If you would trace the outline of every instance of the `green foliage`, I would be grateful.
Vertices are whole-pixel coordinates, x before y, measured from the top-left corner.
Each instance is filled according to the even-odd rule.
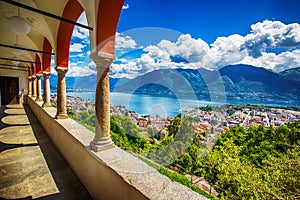
[[[241,127],[234,127],[219,137],[217,142],[210,153],[199,161],[199,168],[193,172],[199,176],[204,176],[211,183],[220,194],[222,199],[295,199],[299,197],[300,193],[300,149],[299,145],[300,139],[300,122],[295,122],[286,126],[282,126],[275,130],[271,128],[264,128],[261,126],[253,126],[246,130]]]
[[[180,113],[178,113],[174,119],[169,119],[170,125],[171,126],[168,126],[169,137],[170,136],[175,136],[178,132],[180,128],[181,124],[181,120],[182,114]]]
[[[144,137],[140,135],[137,125],[132,121],[129,117],[120,115],[113,115],[112,114],[110,124],[111,122],[111,137],[115,144],[125,150],[127,150],[135,152],[143,152],[148,150],[149,146],[146,141]]]
[[[67,115],[72,119],[76,118],[75,117],[75,115],[74,110],[73,110],[69,108],[67,108]]]
[[[206,111],[212,111],[213,109],[213,107],[208,105],[207,106],[203,106],[197,107],[201,110]]]
[[[275,131],[271,128],[265,128],[261,126],[252,126],[248,129],[238,126],[232,128],[219,136],[215,144],[212,148],[201,143],[202,134],[197,134],[193,125],[195,121],[191,118],[178,115],[173,119],[168,119],[171,123],[169,130],[170,135],[158,143],[156,143],[154,138],[150,136],[150,145],[139,132],[137,125],[128,117],[119,115],[111,115],[111,137],[115,144],[125,150],[140,153],[144,153],[148,156],[147,163],[149,158],[159,163],[165,164],[169,167],[174,169],[182,173],[172,172],[165,168],[159,169],[160,173],[164,174],[173,180],[181,183],[207,197],[207,194],[194,186],[183,174],[187,173],[205,177],[220,194],[220,199],[296,199],[300,197],[300,125],[299,121],[278,127]],[[68,109],[68,115],[72,118],[78,121],[92,131],[95,129],[94,123],[96,118],[95,113],[90,113],[84,110],[78,113]],[[240,105],[230,107],[228,113],[232,112],[236,109],[240,109]],[[219,110],[224,109],[223,107],[213,108]],[[212,107],[203,107],[208,110]],[[151,163],[157,168],[158,165]]]
[[[173,171],[173,172],[166,168],[160,168],[158,171],[162,174],[168,177],[173,181],[175,181],[190,188],[196,192],[210,199],[214,199],[215,198],[211,195],[198,188],[193,185],[192,184],[191,182],[186,176]]]

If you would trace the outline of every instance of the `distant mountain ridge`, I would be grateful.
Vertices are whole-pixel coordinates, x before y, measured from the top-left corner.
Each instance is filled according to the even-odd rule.
[[[134,93],[154,95],[181,95],[186,96],[195,95],[199,99],[209,99],[211,94],[215,92],[225,91],[226,98],[259,100],[264,99],[272,99],[286,101],[300,102],[300,67],[283,71],[278,73],[262,68],[240,64],[238,65],[229,65],[224,67],[218,71],[212,71],[202,68],[196,69],[160,69],[144,74],[133,79],[121,78],[110,78],[110,83],[111,91],[118,92]],[[84,77],[66,77],[67,89],[90,90],[95,90],[96,84],[96,74]],[[57,77],[52,74],[50,79],[52,88],[57,85]]]

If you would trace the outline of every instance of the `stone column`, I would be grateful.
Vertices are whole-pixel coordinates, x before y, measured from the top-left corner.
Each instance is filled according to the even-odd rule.
[[[35,98],[37,95],[37,86],[36,88],[37,85],[36,76],[32,76],[32,98]]]
[[[66,68],[60,67],[56,67],[56,70],[58,74],[58,78],[57,93],[57,112],[55,118],[58,119],[64,119],[68,118],[67,112],[66,101],[66,90],[65,75],[68,69]]]
[[[51,107],[50,96],[50,82],[49,80],[50,76],[50,72],[43,72],[44,80],[44,101],[43,106],[44,108]]]
[[[43,99],[41,93],[41,79],[42,75],[38,74],[36,74],[36,76],[37,82],[36,80],[37,88],[37,96],[35,100],[36,101],[41,102],[39,101],[43,101]]]
[[[92,150],[97,151],[108,149],[114,147],[114,144],[110,137],[110,98],[109,75],[109,67],[114,59],[115,59],[114,55],[107,53],[102,52],[99,52],[91,54],[91,58],[96,64],[97,73],[96,94],[96,101],[95,106],[96,116],[96,120],[95,124],[96,130],[95,136],[93,140],[90,144]]]
[[[31,96],[32,96],[32,77],[30,77],[32,76],[28,77],[28,94],[26,95]]]

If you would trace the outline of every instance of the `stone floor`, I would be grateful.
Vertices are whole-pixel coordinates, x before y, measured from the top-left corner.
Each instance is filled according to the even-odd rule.
[[[0,107],[0,168],[0,199],[92,199],[91,197],[67,163],[48,137],[45,131],[41,126],[28,106],[16,105],[8,105]]]

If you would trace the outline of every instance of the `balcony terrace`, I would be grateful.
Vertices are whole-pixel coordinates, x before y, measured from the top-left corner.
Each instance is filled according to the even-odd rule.
[[[0,127],[1,127],[0,134],[0,197],[7,199],[31,198],[52,199],[92,199],[92,198],[82,184],[68,164],[49,138],[47,134],[34,115],[28,105],[20,105],[17,104],[13,105],[1,106],[0,114],[1,118]]]
[[[173,182],[139,159],[115,146],[110,137],[110,108],[109,67],[116,58],[114,54],[116,29],[124,0],[94,0],[90,1],[80,0],[23,0],[17,1],[1,0],[0,13],[0,98],[1,102],[0,161],[0,198],[9,199],[27,198],[64,199],[171,199],[207,199],[179,183]],[[96,65],[97,76],[96,91],[96,132],[92,132],[68,117],[67,112],[66,89],[65,77],[69,68],[70,43],[74,25],[87,29],[90,36],[90,57]],[[51,55],[54,57],[55,69],[58,75],[56,108],[51,107],[50,98]],[[78,18],[85,11],[88,25],[77,23]]]
[[[0,139],[1,143],[0,164],[1,181],[0,196],[2,198],[11,199],[28,197],[32,198],[61,199],[88,199],[92,198],[97,199],[207,199],[197,193],[179,183],[173,182],[168,178],[162,175],[139,159],[116,147],[96,152],[90,149],[90,141],[93,140],[95,134],[71,119],[55,119],[56,109],[51,107],[49,108],[42,108],[42,102],[35,102],[31,97],[27,97],[27,105],[9,105],[1,107],[1,124]]]

